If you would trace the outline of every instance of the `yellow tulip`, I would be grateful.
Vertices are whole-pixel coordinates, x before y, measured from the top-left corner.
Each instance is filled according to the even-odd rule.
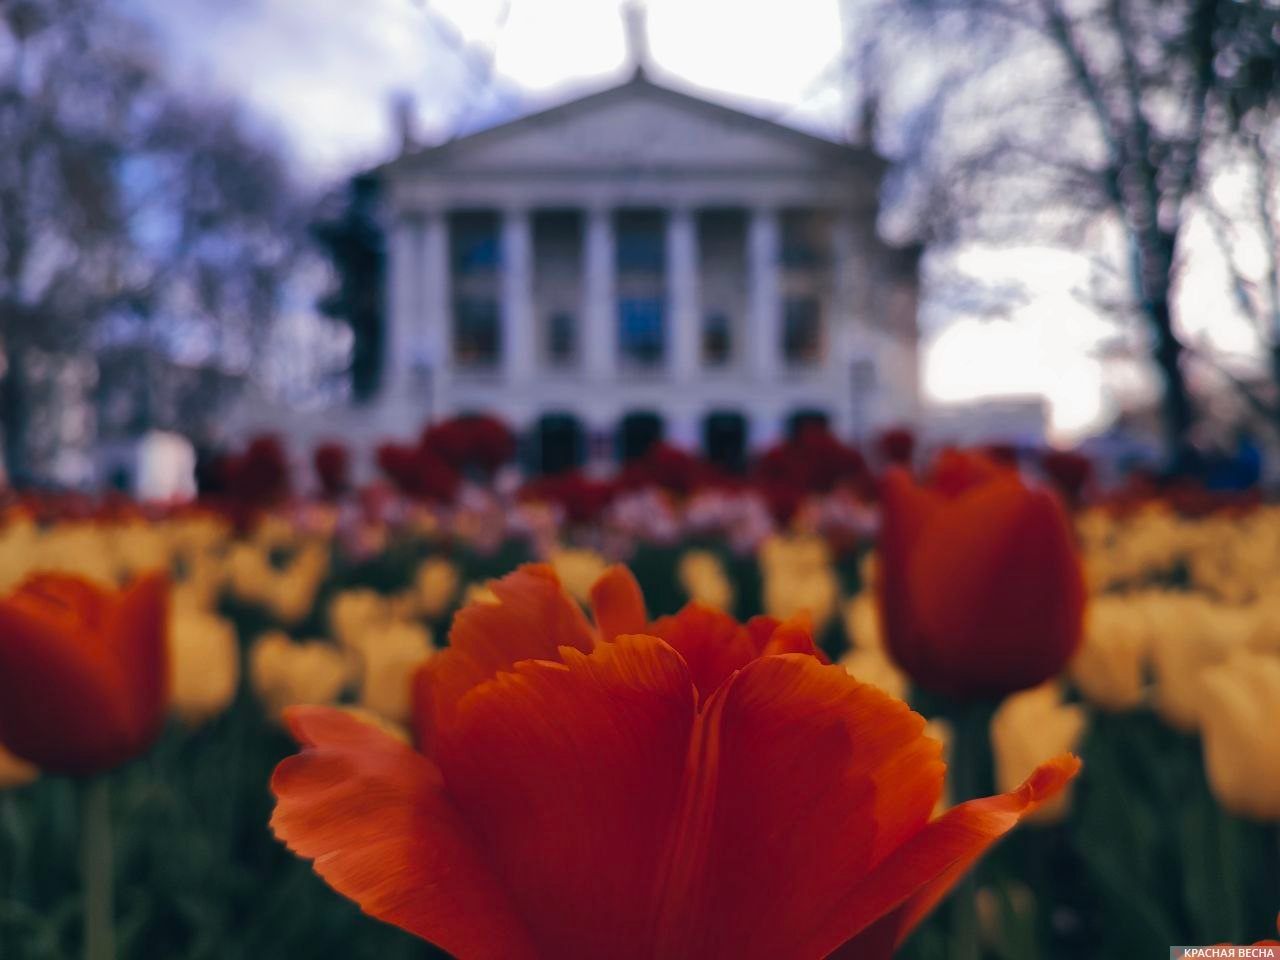
[[[583,548],[557,548],[551,552],[550,562],[566,591],[581,604],[589,603],[591,588],[608,567],[607,561],[595,551]]]
[[[992,717],[990,731],[998,790],[1016,789],[1045,757],[1076,751],[1083,736],[1087,720],[1084,709],[1079,704],[1064,704],[1058,684],[1050,683],[1007,697]],[[1051,823],[1061,820],[1069,810],[1070,795],[1069,788],[1043,806],[1027,819],[1032,822]]]
[[[840,664],[855,679],[878,687],[897,699],[906,699],[909,682],[907,676],[878,648],[868,647],[856,648],[848,653],[840,660]]]
[[[268,587],[267,604],[281,621],[288,624],[298,624],[310,614],[320,587],[328,573],[329,557],[327,546],[317,542],[312,542],[303,547],[285,570],[280,572],[273,571]]]
[[[1085,698],[1102,709],[1113,712],[1122,712],[1134,709],[1142,704],[1146,695],[1146,671],[1151,643],[1142,611],[1119,598],[1105,596],[1093,599],[1086,611],[1086,625],[1084,639],[1069,668],[1073,680]]]
[[[1226,660],[1239,638],[1220,628],[1221,624],[1214,615],[1214,607],[1204,599],[1170,595],[1159,602],[1153,598],[1148,604],[1148,615],[1151,619],[1151,655],[1155,676],[1155,706],[1162,719],[1176,729],[1191,733],[1199,728],[1203,705],[1203,678],[1207,668]]]
[[[341,591],[334,596],[330,603],[328,616],[331,633],[343,646],[354,649],[368,630],[373,627],[382,627],[390,623],[390,604],[383,595],[372,589],[360,588]]]
[[[1238,649],[1223,663],[1206,670],[1203,679],[1204,708],[1200,714],[1206,773],[1213,793],[1225,809],[1237,815],[1260,821],[1280,822],[1280,656]]]
[[[191,725],[201,724],[225,710],[234,699],[240,676],[240,654],[235,630],[230,622],[218,616],[175,603],[170,609],[169,630],[169,663],[172,705],[174,712]]]
[[[883,649],[883,641],[878,612],[873,594],[865,590],[845,603],[842,610],[846,636],[851,644],[864,649]]]
[[[417,623],[395,622],[368,635],[360,642],[363,672],[360,687],[360,704],[375,713],[394,722],[407,723],[412,715],[411,680],[416,670],[434,651],[429,630]]]
[[[680,584],[690,599],[722,611],[730,611],[734,603],[734,588],[719,558],[714,553],[704,550],[689,550],[684,553],[679,562],[677,574]]]
[[[418,610],[428,618],[435,619],[444,615],[457,595],[460,583],[460,574],[456,564],[442,557],[433,557],[424,561],[417,569],[414,580],[414,591]]]
[[[323,641],[294,642],[282,632],[272,631],[258,637],[250,652],[250,675],[253,688],[270,715],[278,717],[286,707],[297,705],[326,705],[337,699],[349,680],[349,661],[336,647]]]
[[[763,604],[767,614],[783,621],[800,612],[808,612],[812,620],[815,635],[820,634],[836,610],[840,592],[839,582],[831,565],[826,543],[815,537],[788,537],[772,536],[761,545],[759,559],[763,580]]]

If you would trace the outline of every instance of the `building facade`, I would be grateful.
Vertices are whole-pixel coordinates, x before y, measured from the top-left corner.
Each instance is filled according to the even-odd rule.
[[[388,242],[387,344],[381,393],[366,414],[387,431],[409,433],[424,420],[471,412],[493,412],[527,435],[534,465],[551,468],[588,457],[607,458],[639,449],[657,436],[728,462],[779,438],[796,419],[821,417],[846,436],[863,436],[884,425],[916,422],[919,412],[917,305],[919,250],[888,247],[875,233],[881,182],[888,165],[871,151],[829,141],[656,84],[639,71],[626,83],[442,145],[406,150],[382,169]]]
[[[917,318],[920,248],[888,246],[876,233],[880,186],[889,164],[870,150],[826,140],[656,83],[638,69],[630,81],[435,147],[409,148],[377,170],[387,256],[381,384],[372,398],[335,409],[297,411],[249,394],[223,422],[227,443],[264,431],[283,433],[299,456],[326,439],[341,438],[367,466],[378,442],[415,437],[424,423],[463,413],[491,413],[514,425],[525,439],[525,464],[534,470],[617,461],[660,437],[732,467],[783,436],[799,421],[820,418],[846,438],[862,439],[890,425],[922,426]]]

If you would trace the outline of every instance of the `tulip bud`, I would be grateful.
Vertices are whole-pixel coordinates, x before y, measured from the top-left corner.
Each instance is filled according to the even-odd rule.
[[[1076,751],[1086,727],[1086,714],[1079,704],[1063,704],[1060,689],[1055,682],[1008,696],[994,714],[991,721],[991,738],[998,789],[1006,789],[1008,784],[1017,785],[1047,756]],[[1029,822],[1052,823],[1060,821],[1069,811],[1070,797],[1069,788],[1038,809],[1028,818]]]
[[[1061,672],[1079,645],[1085,596],[1083,574],[1066,513],[1055,494],[1027,486],[1014,470],[980,463],[969,467],[954,453],[941,474],[942,490],[919,486],[903,469],[890,469],[882,482],[883,520],[880,534],[878,599],[886,645],[893,659],[922,687],[955,700],[991,699],[1039,684]]]
[[[1237,815],[1260,821],[1280,822],[1280,704],[1280,656],[1237,649],[1225,662],[1204,671],[1203,682],[1204,709],[1200,713],[1206,772],[1213,793],[1225,809]]]

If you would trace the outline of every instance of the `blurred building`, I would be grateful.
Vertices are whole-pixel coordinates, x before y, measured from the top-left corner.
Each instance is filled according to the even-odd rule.
[[[371,173],[377,179],[386,254],[381,374],[376,392],[348,409],[289,419],[257,403],[248,411],[243,428],[285,430],[300,447],[331,435],[368,440],[411,435],[426,421],[466,412],[493,412],[519,428],[526,438],[530,465],[547,469],[635,453],[660,437],[731,463],[782,435],[795,421],[821,418],[846,435],[864,435],[884,425],[917,422],[919,410],[917,307],[920,248],[892,248],[876,235],[880,188],[889,164],[869,149],[830,141],[667,87],[637,68],[629,81],[440,145],[419,147],[406,134],[401,155]]]
[[[795,417],[821,416],[848,434],[915,419],[918,407],[917,325],[918,249],[891,249],[876,236],[878,197],[887,162],[868,150],[832,142],[659,85],[639,69],[627,83],[434,147],[409,149],[382,169],[389,234],[387,349],[380,406],[441,416],[470,411],[495,412],[532,435],[543,459],[562,460],[566,451],[614,446],[624,456],[658,436],[723,457],[774,440]]]

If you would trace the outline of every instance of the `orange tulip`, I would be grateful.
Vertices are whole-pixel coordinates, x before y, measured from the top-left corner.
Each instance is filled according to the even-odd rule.
[[[492,585],[499,602],[466,606],[455,619],[450,646],[423,666],[417,688],[419,752],[332,708],[295,708],[287,718],[303,749],[275,770],[273,830],[329,883],[371,915],[432,941],[462,960],[542,958],[753,958],[886,957],[986,848],[1073,777],[1079,761],[1064,756],[1043,765],[1015,792],[962,805],[931,821],[944,773],[937,743],[923,736],[924,721],[903,703],[817,659],[805,623],[757,619],[745,625],[698,605],[650,625],[636,582],[624,568],[611,568],[593,590],[594,628],[547,567],[526,567]]]
[[[121,592],[108,591],[90,581],[72,575],[46,574],[33,576],[0,603],[0,739],[12,753],[51,773],[85,776],[108,770],[144,752],[161,733],[168,704],[167,579],[158,573],[140,577]]]
[[[1038,685],[1061,672],[1080,643],[1085,597],[1083,570],[1066,513],[1055,493],[1027,486],[1016,471],[976,455],[952,452],[940,459],[929,486],[919,486],[905,470],[891,469],[883,479],[878,602],[886,645],[895,661],[922,687],[960,701],[996,697]]]

